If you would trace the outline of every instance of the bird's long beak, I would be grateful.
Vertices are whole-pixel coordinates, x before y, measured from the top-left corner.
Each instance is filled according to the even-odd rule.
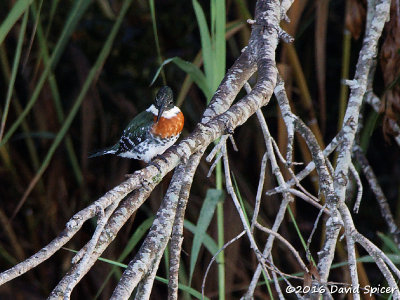
[[[165,107],[163,104],[160,108],[159,108],[157,117],[156,122],[158,122],[162,115]]]

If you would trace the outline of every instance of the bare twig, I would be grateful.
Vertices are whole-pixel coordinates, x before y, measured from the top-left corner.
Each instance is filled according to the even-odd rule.
[[[246,232],[244,229],[241,233],[240,233],[235,237],[226,243],[225,243],[223,247],[218,250],[214,255],[208,265],[206,269],[206,271],[203,277],[202,285],[201,287],[202,295],[204,298],[204,292],[207,276],[211,267],[213,263],[217,258],[220,252],[221,253],[223,251],[230,245],[241,238]]]
[[[381,214],[387,225],[391,234],[393,235],[395,242],[400,250],[400,231],[395,221],[386,197],[382,190],[381,186],[379,184],[375,174],[363,152],[361,148],[357,145],[353,147],[354,154],[357,160],[360,164],[363,172],[368,181],[370,187],[374,193],[380,208]]]
[[[168,288],[168,299],[178,299],[178,275],[179,271],[180,259],[181,248],[183,240],[183,225],[186,207],[190,193],[191,184],[193,180],[194,173],[198,164],[199,164],[202,153],[198,153],[193,155],[189,161],[187,166],[192,166],[186,171],[184,183],[183,182],[179,196],[179,200],[175,217],[172,230],[171,242],[170,261],[170,268]]]
[[[350,168],[351,173],[355,179],[358,190],[357,191],[357,195],[353,210],[356,213],[358,213],[362,198],[363,192],[363,188],[361,180],[357,171],[353,163],[351,163]]]
[[[260,174],[258,186],[257,191],[255,204],[253,216],[251,222],[251,231],[253,232],[255,224],[257,220],[259,212],[264,183],[265,179],[265,174],[268,156],[267,157],[267,153],[265,153],[262,158]]]
[[[256,222],[255,226],[259,229],[271,235],[273,235],[279,240],[287,246],[290,251],[291,252],[292,252],[299,264],[304,271],[304,272],[308,273],[309,271],[308,269],[301,258],[300,255],[294,247],[283,237],[278,233],[266,227],[261,225],[257,222]]]

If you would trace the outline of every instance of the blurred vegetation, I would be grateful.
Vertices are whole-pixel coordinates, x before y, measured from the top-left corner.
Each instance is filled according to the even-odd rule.
[[[4,127],[0,133],[0,270],[8,268],[34,253],[59,234],[70,217],[123,180],[125,175],[144,166],[142,162],[109,156],[88,160],[88,153],[114,143],[125,126],[136,114],[149,106],[158,87],[163,84],[161,77],[149,86],[163,59],[178,57],[202,66],[201,40],[192,1],[155,0],[154,4],[157,33],[161,57],[157,52],[149,0],[126,1],[119,0],[75,1],[5,0],[0,2],[0,113]],[[346,88],[341,85],[341,77],[352,78],[363,33],[362,1],[333,1],[326,7],[317,7],[316,1],[297,1],[290,12],[291,23],[284,26],[296,38],[295,45],[279,45],[277,56],[278,66],[288,85],[294,111],[306,121],[316,117],[319,122],[313,129],[321,145],[330,141],[337,131],[346,98]],[[384,139],[381,117],[366,105],[364,112],[368,134],[362,135],[367,155],[389,200],[396,219],[400,218],[399,180],[400,176],[399,149],[391,138]],[[255,117],[234,133],[239,152],[230,151],[232,168],[245,207],[253,207],[261,160],[265,150],[261,131]],[[72,253],[64,249],[34,270],[0,287],[0,299],[38,299],[47,296],[69,267]],[[169,183],[168,175],[135,216],[129,221],[103,256],[126,264],[134,256]],[[193,234],[208,190],[216,187],[216,176],[206,177],[210,166],[203,160],[198,169],[187,209],[183,249],[181,278],[184,285],[189,283]],[[207,102],[204,90],[191,83],[190,77],[174,63],[163,67],[167,84],[173,88],[186,118],[184,136],[189,134],[199,120]],[[225,250],[225,294],[228,299],[238,298],[246,289],[257,263],[245,238],[241,239]],[[230,67],[248,41],[251,28],[244,22],[254,12],[255,0],[227,0],[226,5],[226,67]],[[108,299],[121,272],[107,262],[98,262],[78,286],[73,295],[93,299],[102,286],[98,299]],[[291,207],[294,218],[284,221],[280,232],[306,257],[294,225],[307,240],[318,211],[298,199]],[[389,244],[376,235],[377,231],[388,232],[375,200],[365,181],[364,194],[360,212],[355,218],[363,233],[379,245]],[[205,270],[217,247],[217,221],[213,217],[197,257],[197,261],[190,286],[199,291]],[[223,203],[224,239],[228,241],[243,230],[233,205],[227,197]],[[271,130],[282,148],[285,143],[285,130],[275,104],[273,100],[263,111]],[[274,249],[275,264],[288,274],[299,271],[292,257],[278,242]],[[270,197],[263,196],[261,221],[269,227],[273,221],[280,201],[280,196]],[[93,233],[93,223],[88,222],[77,236],[67,246],[72,249],[79,249]],[[207,280],[206,296],[218,298],[218,267],[213,266]],[[385,70],[378,67],[374,89],[378,96],[397,85],[385,81]],[[167,289],[163,282],[155,282],[152,299],[164,299]],[[309,156],[298,139],[294,156],[296,161],[306,160]],[[323,237],[319,231],[310,246],[315,259]],[[332,270],[332,280],[341,281],[346,275],[346,266]],[[211,18],[210,1],[199,1],[207,21]],[[365,271],[374,284],[385,284],[367,265]],[[266,286],[260,286],[256,294],[259,299],[268,299]],[[274,186],[273,176],[266,176],[266,190]],[[311,181],[304,181],[309,191],[318,192]],[[349,2],[357,3],[358,14],[348,8]],[[339,249],[336,262],[346,261]],[[166,278],[166,269],[162,267],[157,275]],[[261,246],[266,237],[260,233],[257,237]],[[316,31],[316,25],[326,27],[326,32]],[[315,53],[318,47],[325,49],[322,56]],[[326,68],[316,72],[316,66],[322,64]],[[343,36],[345,25],[351,32]],[[114,275],[105,281],[111,269]]]

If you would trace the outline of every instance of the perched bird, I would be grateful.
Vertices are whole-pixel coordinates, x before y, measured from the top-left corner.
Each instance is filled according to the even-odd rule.
[[[176,142],[183,128],[184,122],[184,117],[181,111],[173,102],[173,91],[167,86],[163,86],[158,92],[156,96],[155,101],[150,107],[136,116],[128,125],[125,129],[119,141],[114,145],[108,148],[92,154],[89,158],[95,157],[107,154],[114,154],[123,157],[131,158],[145,161],[147,163],[154,157],[163,153]]]

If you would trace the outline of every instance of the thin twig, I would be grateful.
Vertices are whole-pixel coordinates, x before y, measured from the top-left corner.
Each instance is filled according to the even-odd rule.
[[[370,187],[373,192],[374,193],[380,208],[381,214],[387,225],[391,234],[393,235],[395,242],[400,250],[400,230],[397,225],[395,221],[386,197],[380,185],[376,176],[367,159],[362,151],[361,147],[356,144],[353,148],[354,154],[357,160],[360,164],[365,177],[368,181]]]
[[[217,258],[220,252],[221,253],[223,251],[230,245],[241,238],[246,232],[244,229],[241,233],[240,233],[235,237],[226,243],[225,242],[224,246],[217,251],[212,258],[207,267],[206,270],[205,274],[204,274],[201,288],[202,294],[202,298],[204,298],[204,293],[206,281],[209,271],[213,263]]]
[[[261,165],[259,180],[256,197],[254,208],[253,216],[251,222],[251,232],[253,232],[255,224],[257,220],[259,212],[264,183],[265,181],[265,174],[267,162],[268,158],[267,153],[264,153],[262,160]]]
[[[296,249],[283,237],[278,233],[264,226],[263,226],[257,222],[256,222],[255,226],[259,229],[269,234],[273,235],[279,240],[287,246],[288,248],[293,254],[303,270],[307,273],[309,272],[308,268],[307,268]]]
[[[353,163],[351,163],[350,167],[350,171],[354,178],[356,182],[357,188],[357,195],[353,210],[356,213],[358,213],[362,198],[363,192],[363,188],[361,180],[359,175]]]

